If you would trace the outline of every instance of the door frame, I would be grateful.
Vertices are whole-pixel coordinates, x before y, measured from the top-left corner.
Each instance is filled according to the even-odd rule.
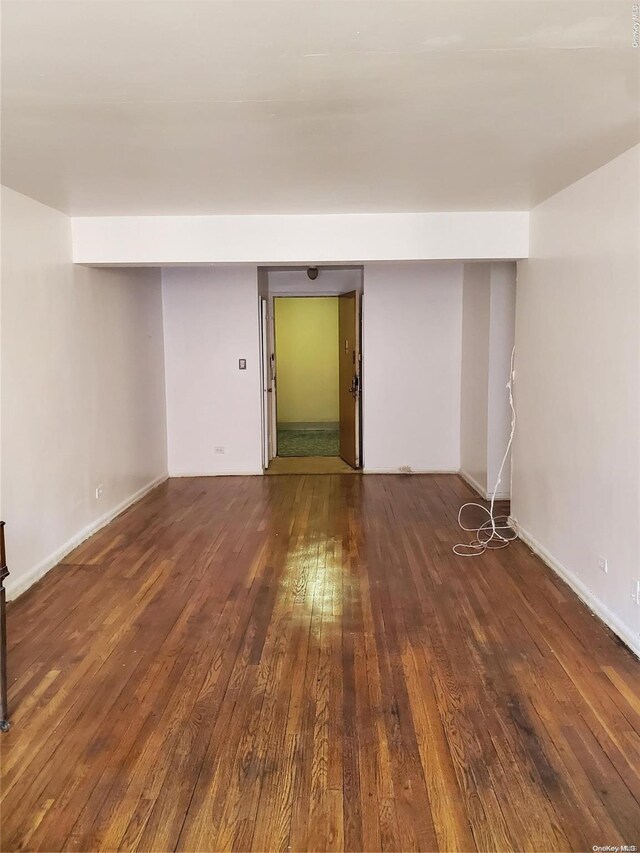
[[[269,368],[268,375],[270,391],[268,395],[270,411],[268,444],[269,448],[269,462],[277,456],[277,376],[275,372],[275,340],[274,299],[281,297],[337,297],[354,289],[353,284],[343,288],[322,287],[317,289],[308,284],[301,283],[299,288],[288,288],[272,287],[270,282],[263,295],[267,300],[267,313]],[[364,382],[363,376],[364,356],[364,266],[360,264],[334,266],[338,269],[354,269],[360,272],[360,283],[355,289],[359,292],[360,351],[360,391],[358,409],[359,432],[358,436],[359,452],[358,472],[364,470],[364,433],[363,410]],[[292,264],[285,269],[301,269],[299,264]],[[274,267],[261,267],[267,274]],[[280,271],[284,267],[278,267],[276,271]],[[305,264],[305,268],[314,264]]]
[[[340,457],[355,470],[362,469],[362,436],[361,432],[362,412],[362,379],[361,320],[362,310],[361,306],[362,294],[357,289],[342,294],[338,297],[339,303],[339,352],[340,440]],[[345,303],[354,306],[345,309],[348,313],[347,328],[343,328],[343,307]],[[350,444],[353,438],[353,447],[346,448],[343,444],[343,428],[345,427],[346,444]],[[351,385],[348,392],[346,386],[349,376],[351,377]],[[353,353],[353,362],[349,357],[345,364],[344,357]],[[351,426],[351,413],[353,413],[353,423]],[[353,334],[353,340],[349,344]],[[355,326],[355,331],[351,331]]]
[[[259,307],[259,315],[260,327],[259,331],[260,353],[261,404],[262,434],[262,463],[263,471],[268,467],[270,459],[270,431],[269,427],[270,409],[270,397],[271,387],[270,383],[269,360],[268,305],[268,299],[260,296]]]

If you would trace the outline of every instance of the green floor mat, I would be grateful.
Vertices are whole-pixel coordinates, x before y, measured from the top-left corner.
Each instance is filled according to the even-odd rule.
[[[284,430],[278,429],[278,456],[339,456],[339,430]]]

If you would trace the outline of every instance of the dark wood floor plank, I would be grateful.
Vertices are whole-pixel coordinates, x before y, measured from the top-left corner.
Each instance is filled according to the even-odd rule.
[[[472,496],[465,483],[454,475],[330,476],[200,478],[169,480],[85,542],[9,608],[9,651],[12,730],[0,738],[2,757],[1,850],[85,851],[342,850],[364,851],[585,850],[599,844],[637,844],[640,837],[640,665],[559,579],[521,543],[469,560],[452,556],[459,505]]]

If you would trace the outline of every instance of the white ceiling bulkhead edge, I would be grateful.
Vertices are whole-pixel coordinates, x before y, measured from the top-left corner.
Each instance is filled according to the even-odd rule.
[[[365,261],[507,259],[527,258],[529,245],[529,213],[522,211],[303,215],[128,216],[72,218],[73,256],[75,263],[92,265],[226,263],[285,264],[298,263],[357,263]]]

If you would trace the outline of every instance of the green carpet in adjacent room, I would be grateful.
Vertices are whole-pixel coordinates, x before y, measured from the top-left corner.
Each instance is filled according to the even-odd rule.
[[[278,429],[278,456],[296,457],[309,456],[339,456],[339,430],[298,430]]]

